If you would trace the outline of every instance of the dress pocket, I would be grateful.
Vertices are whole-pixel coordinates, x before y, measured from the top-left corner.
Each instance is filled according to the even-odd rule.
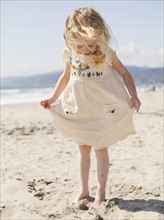
[[[120,117],[124,114],[126,113],[126,105],[124,103],[120,102],[119,103],[111,104],[103,104],[103,107],[102,105],[104,115],[108,118],[116,118],[120,116]]]
[[[63,106],[63,110],[64,114],[69,115],[73,115],[77,114],[78,110],[78,108],[70,107],[72,106],[65,106],[67,105]]]
[[[69,95],[68,97],[63,98],[63,101],[62,99],[61,104],[62,110],[64,114],[65,115],[69,116],[70,115],[74,115],[78,113],[78,108],[76,102],[76,101],[73,95]]]

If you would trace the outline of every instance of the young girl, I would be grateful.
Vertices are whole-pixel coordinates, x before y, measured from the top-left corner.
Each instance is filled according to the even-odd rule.
[[[119,59],[111,46],[114,39],[112,33],[103,19],[96,11],[91,8],[86,7],[75,10],[67,17],[64,36],[66,45],[64,53],[64,60],[66,64],[65,70],[59,79],[54,90],[53,96],[49,99],[41,101],[42,106],[49,109],[55,122],[56,127],[64,137],[72,138],[78,143],[80,151],[80,190],[79,194],[72,202],[76,204],[80,200],[89,197],[89,189],[88,184],[90,165],[90,155],[92,147],[95,151],[97,162],[97,170],[98,184],[94,203],[91,208],[97,208],[105,199],[105,191],[108,174],[109,165],[108,146],[115,143],[131,134],[135,133],[133,125],[133,115],[134,109],[138,111],[141,104],[138,98],[135,85],[131,75]]]

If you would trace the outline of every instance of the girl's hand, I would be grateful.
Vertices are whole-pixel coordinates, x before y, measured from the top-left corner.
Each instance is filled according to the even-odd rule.
[[[133,98],[132,96],[131,101],[131,107],[133,108],[134,107],[137,112],[139,111],[141,104],[140,99],[139,101],[138,97]]]
[[[47,99],[40,102],[41,107],[42,106],[47,109],[47,108],[50,109],[52,103],[51,103],[50,99]]]

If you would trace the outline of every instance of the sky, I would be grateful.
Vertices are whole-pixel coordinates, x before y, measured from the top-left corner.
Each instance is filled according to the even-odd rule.
[[[126,1],[122,0],[94,1],[64,1],[44,0],[28,1],[1,0],[1,77],[12,76],[24,76],[42,74],[49,72],[61,71],[64,69],[64,65],[62,55],[65,44],[63,36],[65,25],[65,21],[68,15],[74,10],[81,7],[91,6],[101,14],[112,30],[118,42],[117,55],[124,65],[129,65],[155,67],[159,67],[163,66],[163,11],[164,4],[163,0],[156,0],[148,1],[140,0]]]

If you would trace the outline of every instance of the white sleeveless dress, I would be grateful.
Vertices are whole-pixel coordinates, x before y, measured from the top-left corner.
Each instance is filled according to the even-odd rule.
[[[130,107],[130,98],[124,86],[121,78],[111,66],[94,55],[71,55],[70,60],[70,79],[64,91],[52,106],[51,105],[50,111],[54,120],[57,129],[63,137],[74,139],[79,145],[91,145],[96,150],[109,146],[126,137],[131,134],[135,134],[135,130],[133,124],[133,115],[134,109]]]

